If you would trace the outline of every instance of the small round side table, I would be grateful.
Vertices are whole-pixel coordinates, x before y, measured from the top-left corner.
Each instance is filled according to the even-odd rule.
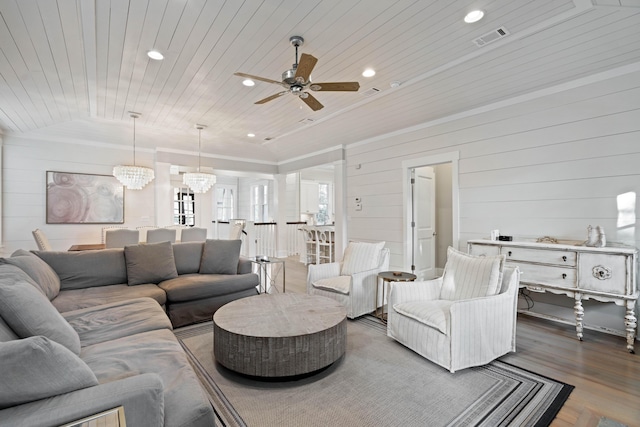
[[[386,323],[387,317],[384,311],[385,297],[387,293],[387,288],[390,282],[399,282],[416,281],[417,276],[411,273],[396,271],[386,271],[378,273],[378,278],[383,280],[382,287],[382,305],[379,313],[378,306],[378,286],[376,286],[375,308],[375,317],[379,318],[382,322]]]

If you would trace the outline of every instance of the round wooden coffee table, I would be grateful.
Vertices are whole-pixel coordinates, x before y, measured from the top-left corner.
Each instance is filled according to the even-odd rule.
[[[288,293],[286,294],[265,294],[244,298],[228,303],[216,311],[213,317],[214,327],[214,354],[217,361],[228,369],[248,375],[263,377],[285,377],[309,373],[330,365],[344,354],[346,347],[346,310],[340,303],[329,298],[312,295]]]

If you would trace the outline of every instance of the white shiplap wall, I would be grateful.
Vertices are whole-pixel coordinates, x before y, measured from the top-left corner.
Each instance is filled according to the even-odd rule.
[[[609,241],[640,246],[637,203],[633,206],[635,222],[618,227],[620,208],[617,203],[618,196],[628,193],[640,194],[640,72],[634,72],[495,109],[485,108],[485,112],[423,126],[412,131],[353,144],[347,148],[347,192],[350,240],[384,240],[391,251],[391,268],[402,268],[404,264],[403,227],[402,161],[455,151],[460,154],[459,167],[460,249],[465,250],[468,239],[488,237],[492,228],[519,238],[534,238],[545,235],[574,240],[585,239],[588,224],[604,226]],[[355,196],[362,197],[363,211],[355,211],[354,200]]]
[[[46,171],[56,171],[111,175],[114,164],[130,164],[132,154],[130,149],[125,150],[104,145],[83,145],[4,136],[2,167],[3,186],[2,190],[3,204],[2,221],[4,245],[2,251],[4,255],[9,255],[16,249],[38,249],[30,232],[38,227],[45,232],[55,250],[67,250],[72,244],[93,243],[101,243],[103,224],[79,224],[73,225],[45,224],[46,212]],[[125,190],[125,226],[132,228],[155,224],[155,201],[153,185],[149,185],[140,191]],[[136,155],[136,164],[153,167],[154,163],[153,153],[138,151]]]

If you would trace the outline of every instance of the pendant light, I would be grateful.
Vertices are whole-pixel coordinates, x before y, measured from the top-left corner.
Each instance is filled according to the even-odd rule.
[[[197,124],[196,127],[198,130],[198,139],[199,143],[198,150],[198,167],[197,172],[193,173],[192,172],[184,173],[183,178],[183,183],[189,187],[194,193],[206,193],[216,182],[216,175],[200,172],[201,160],[201,132],[206,126]]]
[[[113,167],[113,176],[117,178],[127,189],[133,190],[137,190],[141,189],[154,179],[154,173],[153,169],[136,165],[135,158],[135,136],[136,138],[135,121],[140,115],[139,113],[129,112],[131,117],[133,118],[133,165],[121,165]]]

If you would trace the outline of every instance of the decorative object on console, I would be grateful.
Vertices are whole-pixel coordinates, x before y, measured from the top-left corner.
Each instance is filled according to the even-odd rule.
[[[206,193],[216,182],[216,175],[201,172],[201,132],[206,126],[198,124],[195,126],[198,130],[198,140],[199,144],[198,151],[198,165],[197,172],[188,172],[183,175],[183,183],[189,187],[194,193]]]
[[[606,239],[605,232],[601,226],[592,227],[590,224],[587,229],[587,240],[582,244],[589,247],[606,247]]]
[[[544,237],[537,238],[536,241],[538,243],[546,243],[557,244],[559,243],[557,239],[550,236],[542,236]]]
[[[135,157],[135,120],[141,116],[140,113],[133,112],[129,112],[131,117],[133,118],[133,165],[121,165],[113,167],[113,176],[117,178],[127,189],[136,190],[141,189],[154,179],[155,175],[153,169],[146,167],[136,166]]]
[[[92,224],[107,223],[122,224],[124,220],[124,191],[122,185],[112,176],[106,175],[84,174],[63,172],[47,171],[46,205],[47,209],[46,220],[47,224]]]

